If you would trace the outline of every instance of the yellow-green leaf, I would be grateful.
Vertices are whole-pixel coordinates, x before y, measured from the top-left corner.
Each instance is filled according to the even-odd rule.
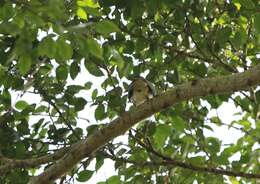
[[[78,8],[77,11],[77,16],[82,19],[87,20],[88,16],[87,18],[87,14],[84,9],[80,8]]]
[[[89,7],[94,8],[99,8],[100,7],[98,2],[95,0],[79,0],[81,1],[77,1],[77,5],[83,7],[87,7],[85,6]]]

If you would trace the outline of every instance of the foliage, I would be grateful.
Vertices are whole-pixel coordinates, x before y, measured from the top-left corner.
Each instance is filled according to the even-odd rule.
[[[256,65],[259,61],[260,39],[260,4],[258,0],[207,1],[191,0],[175,1],[165,0],[133,1],[80,0],[76,1],[68,0],[5,0],[0,3],[0,153],[6,157],[14,159],[34,158],[50,153],[55,149],[75,143],[81,138],[89,135],[106,123],[118,116],[126,109],[127,101],[126,91],[130,80],[141,74],[147,74],[146,78],[155,84],[158,91],[162,92],[176,85],[201,78],[234,73],[245,70]],[[259,173],[260,92],[258,88],[252,88],[247,92],[210,96],[182,102],[173,107],[156,114],[152,122],[143,122],[130,134],[126,145],[122,142],[107,145],[96,153],[94,159],[96,172],[103,164],[105,158],[113,159],[119,176],[113,176],[103,183],[163,183],[167,181],[173,183],[209,183],[227,183],[227,177],[164,165],[149,167],[141,163],[146,161],[153,162],[160,161],[160,157],[150,152],[143,144],[151,146],[161,154],[186,162],[207,167],[225,168],[235,171]],[[233,103],[241,109],[240,118],[227,125],[217,116],[208,118],[209,112],[221,106],[224,102]],[[230,145],[225,145],[216,137],[203,135],[205,131],[213,131],[216,126],[239,130],[243,135]],[[0,178],[0,183],[27,183],[30,176],[41,166],[31,169],[13,169]],[[94,173],[88,166],[88,162],[82,161],[69,173],[77,180],[81,182],[89,180]],[[97,122],[88,123],[88,115],[79,116],[87,109],[91,109]],[[248,183],[249,179],[228,177],[232,183]],[[81,84],[76,84],[70,81],[77,80],[82,73]],[[241,156],[236,160],[230,159],[237,154]],[[102,81],[99,87],[94,80]],[[84,121],[83,125],[79,127],[79,121]],[[23,99],[26,94],[30,98]]]

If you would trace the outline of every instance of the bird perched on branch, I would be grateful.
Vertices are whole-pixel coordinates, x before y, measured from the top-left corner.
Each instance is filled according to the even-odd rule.
[[[154,85],[150,82],[142,77],[138,77],[133,80],[133,81],[130,85],[128,91],[128,97],[131,102],[136,106],[138,106],[140,105],[149,99],[154,97],[156,95],[156,91]]]

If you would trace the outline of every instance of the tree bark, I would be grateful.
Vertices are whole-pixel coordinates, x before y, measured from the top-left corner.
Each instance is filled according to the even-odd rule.
[[[11,170],[15,168],[30,168],[38,166],[44,164],[56,161],[56,160],[61,158],[69,149],[69,147],[65,147],[58,150],[51,154],[49,154],[35,158],[25,159],[21,160],[17,159],[13,159],[5,157],[1,155],[0,156],[0,162],[3,163],[0,167],[0,176],[4,175],[5,174]]]
[[[176,87],[157,96],[132,110],[124,113],[119,117],[111,122],[105,127],[97,131],[85,139],[74,145],[70,149],[66,154],[50,167],[37,177],[31,177],[30,184],[44,184],[52,182],[68,171],[81,160],[89,156],[101,147],[116,137],[122,134],[138,122],[152,115],[153,114],[171,106],[179,102],[197,97],[235,92],[236,91],[245,90],[250,87],[255,86],[260,84],[260,63],[253,68],[244,72],[230,75],[211,78],[201,79],[176,86]]]

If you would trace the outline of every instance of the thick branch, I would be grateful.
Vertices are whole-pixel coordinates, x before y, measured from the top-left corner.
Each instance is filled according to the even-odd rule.
[[[67,152],[69,147],[66,147],[56,151],[55,153],[46,155],[36,158],[26,159],[22,160],[18,160],[7,158],[3,156],[0,156],[0,161],[4,163],[4,165],[1,165],[0,168],[0,176],[3,175],[8,172],[12,169],[17,168],[30,168],[34,167],[51,162],[52,162],[59,159]]]
[[[244,90],[252,86],[259,85],[260,83],[260,63],[256,67],[244,72],[231,75],[212,78],[203,79],[187,83],[177,86],[173,89],[161,94],[136,108],[130,112],[126,112],[103,128],[94,133],[84,140],[71,147],[70,151],[40,175],[35,177],[30,180],[30,184],[44,184],[49,183],[57,179],[64,173],[69,170],[82,159],[92,154],[101,147],[116,137],[122,134],[135,124],[157,112],[162,111],[162,110],[179,102],[202,96],[229,93],[240,90]]]

